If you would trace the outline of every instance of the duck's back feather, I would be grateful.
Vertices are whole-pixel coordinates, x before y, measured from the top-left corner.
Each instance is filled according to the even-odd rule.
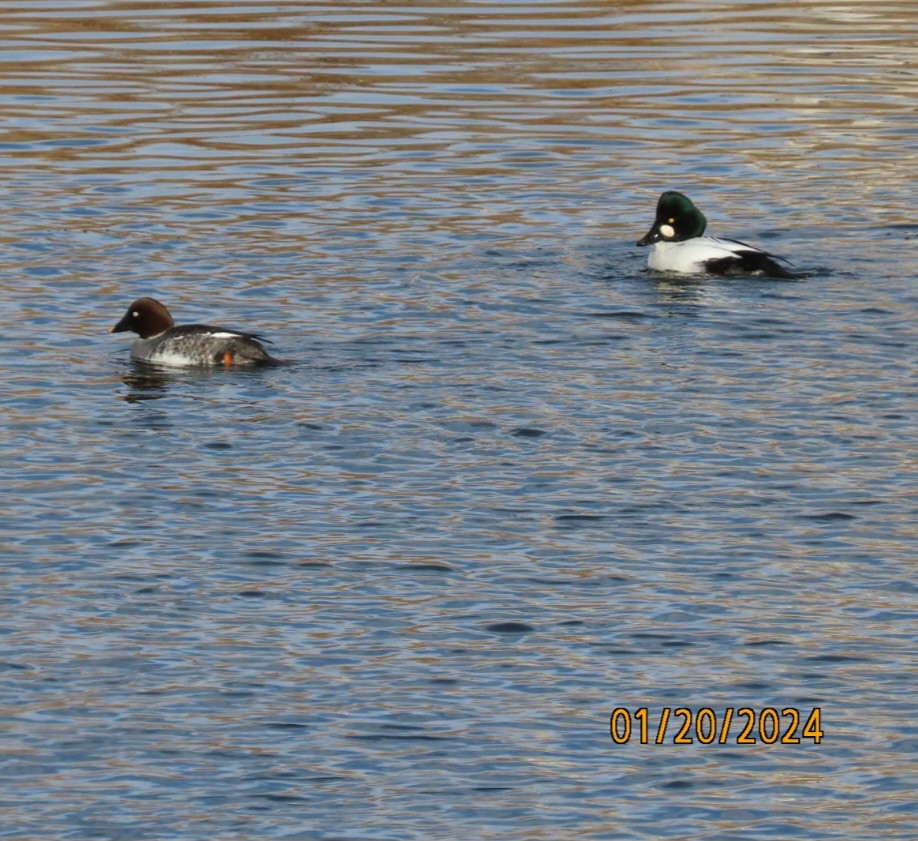
[[[731,249],[731,254],[718,257],[714,257],[704,261],[705,272],[716,275],[745,274],[761,274],[772,277],[789,279],[794,277],[793,273],[778,261],[784,259],[760,249],[737,242],[731,243],[741,247]]]
[[[654,270],[687,273],[706,273],[718,275],[743,274],[764,274],[772,277],[793,278],[793,273],[779,262],[784,259],[758,248],[739,241],[703,236],[677,242],[660,242],[655,245],[647,264]]]

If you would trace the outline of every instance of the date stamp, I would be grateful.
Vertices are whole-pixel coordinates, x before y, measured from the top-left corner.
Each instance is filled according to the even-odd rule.
[[[713,744],[724,745],[730,743],[744,745],[767,744],[796,745],[808,740],[817,746],[825,736],[821,726],[821,707],[815,707],[808,711],[792,707],[778,708],[726,707],[719,715],[713,708],[663,707],[652,723],[649,708],[643,707],[632,710],[619,706],[612,711],[609,725],[611,740],[619,746],[634,740],[642,744]]]

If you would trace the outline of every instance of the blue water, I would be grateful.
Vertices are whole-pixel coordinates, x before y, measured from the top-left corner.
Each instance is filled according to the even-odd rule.
[[[0,838],[95,839],[905,839],[915,835],[915,369],[914,76],[907,67],[912,4],[648,3],[609,8],[582,2],[446,5],[218,3],[138,8],[78,2],[9,4],[0,39],[2,222],[0,521],[2,528]],[[648,229],[660,190],[685,190],[707,214],[711,232],[759,243],[794,260],[800,280],[672,278],[651,275],[635,242]],[[141,293],[165,300],[179,322],[207,321],[266,334],[288,366],[260,371],[152,372],[131,365],[126,335],[106,332]],[[739,724],[722,744],[651,743],[664,708],[729,708],[821,710],[821,742],[738,745]],[[651,744],[610,739],[611,711],[649,709]]]

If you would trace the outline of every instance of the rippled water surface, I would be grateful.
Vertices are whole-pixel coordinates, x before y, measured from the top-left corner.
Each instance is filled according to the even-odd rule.
[[[2,441],[0,451],[2,537],[0,839],[902,839],[915,836],[915,457],[917,14],[913,2],[445,2],[19,2],[0,11]],[[707,214],[711,232],[763,244],[793,260],[804,276],[794,281],[655,277],[634,242],[647,231],[661,189],[685,190]],[[154,372],[131,365],[125,334],[106,334],[135,296],[160,297],[178,319],[259,330],[289,366],[264,371]],[[754,744],[673,745],[611,741],[611,710],[649,708],[652,740],[663,707],[822,709],[822,743]]]

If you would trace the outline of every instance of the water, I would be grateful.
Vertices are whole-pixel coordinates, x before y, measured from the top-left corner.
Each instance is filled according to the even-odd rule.
[[[0,32],[3,439],[0,449],[3,530],[1,838],[94,839],[830,839],[915,837],[914,423],[916,93],[913,3],[585,3],[135,3],[7,2]],[[266,371],[150,374],[130,365],[126,336],[106,333],[138,294],[159,296],[182,322],[206,321],[264,332],[290,366]],[[665,279],[649,274],[635,241],[648,229],[660,190],[684,189],[708,215],[711,232],[765,244],[807,273],[801,281]],[[654,730],[663,708],[821,708],[823,741],[786,745],[703,744],[614,744],[608,733],[612,709],[648,707]]]

